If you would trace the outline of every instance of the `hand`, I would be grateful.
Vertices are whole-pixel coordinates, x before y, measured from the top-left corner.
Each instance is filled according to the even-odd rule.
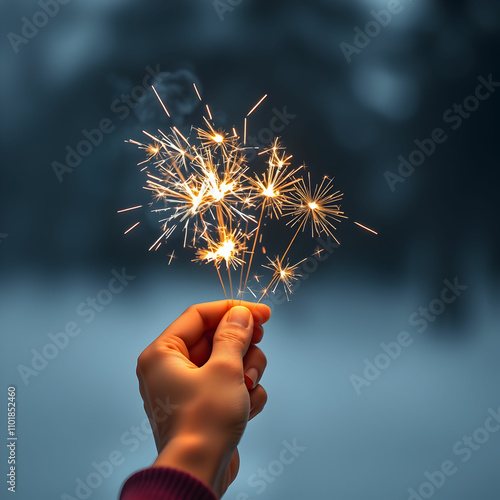
[[[256,345],[263,337],[262,324],[269,319],[271,312],[266,305],[247,302],[233,303],[229,300],[191,306],[142,352],[138,359],[137,374],[145,410],[151,423],[159,455],[153,466],[165,466],[187,471],[211,487],[220,498],[237,475],[239,464],[237,446],[248,421],[262,410],[267,400],[266,391],[258,384],[266,365],[266,357]]]

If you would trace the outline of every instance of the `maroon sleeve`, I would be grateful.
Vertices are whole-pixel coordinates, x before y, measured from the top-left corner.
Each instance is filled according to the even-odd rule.
[[[138,471],[127,479],[123,486],[121,491],[120,500],[217,500],[217,498],[212,490],[197,478],[186,472],[166,467],[152,467]]]

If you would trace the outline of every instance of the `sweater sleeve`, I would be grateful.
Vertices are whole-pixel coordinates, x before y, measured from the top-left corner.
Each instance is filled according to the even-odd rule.
[[[151,467],[139,471],[135,473],[126,480],[122,488],[119,500],[217,500],[213,491],[201,481],[190,474],[186,472],[166,467]]]

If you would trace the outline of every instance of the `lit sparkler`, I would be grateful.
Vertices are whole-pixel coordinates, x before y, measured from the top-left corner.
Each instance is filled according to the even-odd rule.
[[[336,224],[347,217],[341,209],[342,193],[334,189],[332,180],[325,176],[319,185],[311,187],[310,175],[305,179],[299,175],[304,166],[292,167],[292,156],[287,154],[277,139],[256,157],[265,159],[266,168],[262,173],[252,172],[245,154],[251,148],[246,145],[247,121],[265,99],[267,94],[246,114],[242,141],[234,126],[229,133],[215,126],[211,110],[207,104],[204,128],[193,128],[187,137],[174,126],[168,135],[159,130],[156,135],[143,130],[147,139],[145,143],[129,140],[145,152],[147,158],[138,164],[147,175],[144,188],[152,192],[151,210],[160,216],[161,235],[148,249],[157,251],[178,229],[184,233],[183,247],[195,249],[194,261],[215,265],[226,299],[229,295],[220,270],[227,272],[230,295],[233,299],[233,283],[231,271],[239,271],[239,296],[243,295],[248,291],[257,297],[248,283],[253,263],[257,255],[257,242],[265,255],[261,229],[267,218],[277,224],[288,217],[286,225],[297,229],[281,257],[270,258],[261,266],[272,271],[271,281],[263,290],[259,301],[269,292],[275,293],[280,283],[288,299],[293,290],[293,284],[300,276],[298,269],[304,259],[292,265],[286,257],[298,235],[310,224],[312,237],[323,233],[335,239]],[[118,211],[129,212],[138,209],[143,205],[138,205]],[[167,108],[154,88],[154,92],[169,117]],[[140,224],[136,222],[125,231],[126,235]],[[194,83],[194,90],[200,101],[202,96]],[[376,234],[373,230],[356,222],[359,227]],[[168,264],[174,257],[174,251],[170,251]],[[256,283],[263,278],[254,274]]]

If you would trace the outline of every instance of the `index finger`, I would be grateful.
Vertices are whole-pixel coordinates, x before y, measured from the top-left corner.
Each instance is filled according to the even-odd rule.
[[[252,313],[255,325],[261,325],[270,319],[271,311],[267,305],[244,301],[221,300],[217,301],[192,305],[159,336],[158,340],[162,341],[174,338],[181,339],[188,348],[195,344],[207,330],[215,330],[222,318],[228,310],[237,305],[247,307]]]

